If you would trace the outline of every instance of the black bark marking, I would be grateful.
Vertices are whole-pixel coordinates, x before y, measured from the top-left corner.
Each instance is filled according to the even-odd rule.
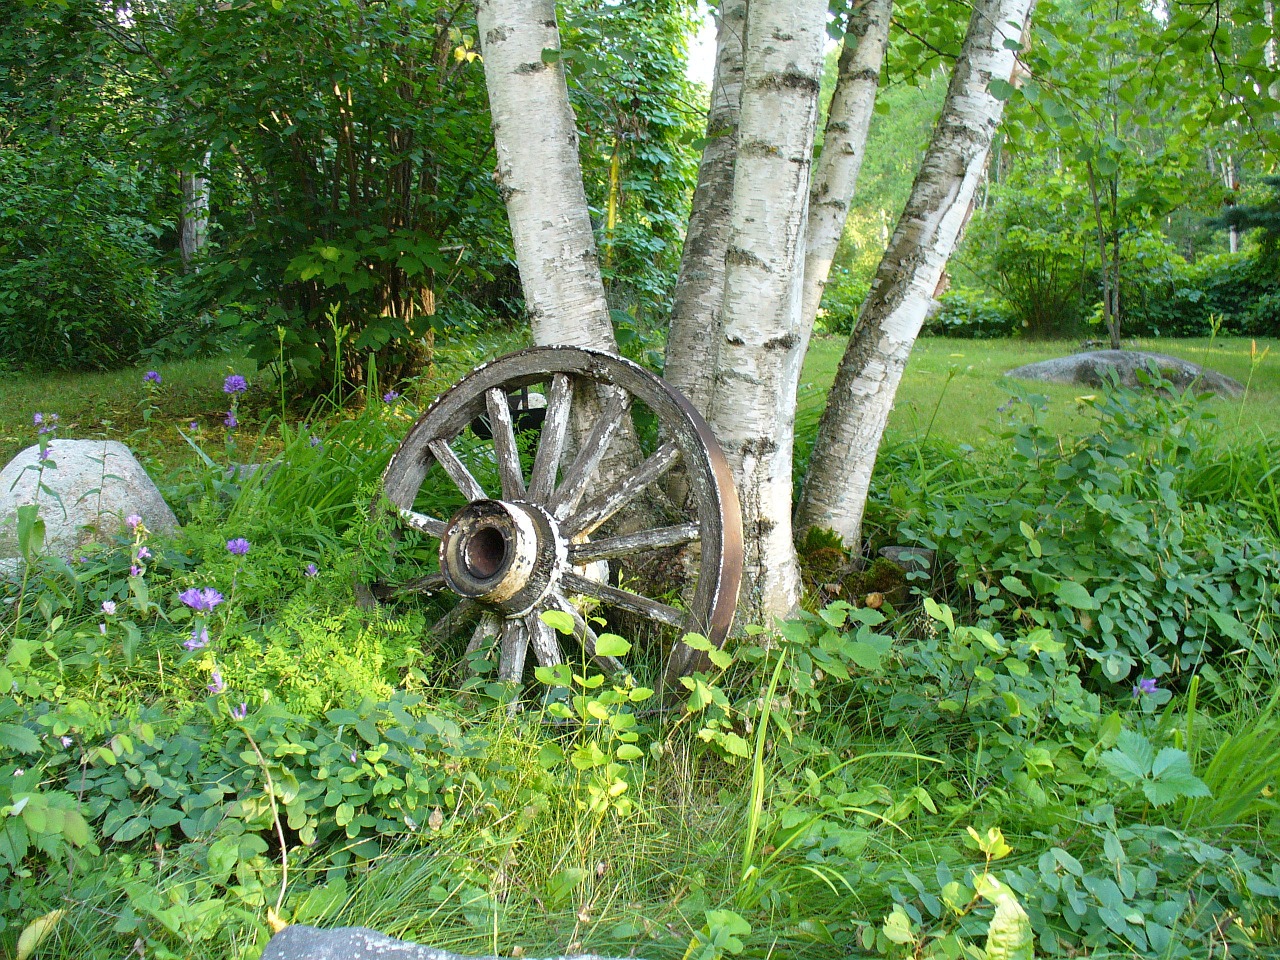
[[[736,246],[731,246],[726,250],[725,259],[726,264],[733,265],[751,266],[769,273],[773,272],[765,261],[748,251]]]
[[[504,41],[510,36],[510,32],[506,28],[499,26],[488,31],[485,36],[486,44],[492,44]]]
[[[514,72],[520,75],[525,75],[537,73],[547,69],[552,65],[540,61],[525,63],[517,66]]]
[[[763,347],[770,350],[779,349],[790,349],[796,346],[799,342],[799,337],[794,333],[789,333],[784,335],[767,340],[763,343]]]
[[[790,89],[802,91],[808,94],[817,95],[820,88],[820,82],[812,77],[807,75],[792,71],[769,74],[758,79],[755,84],[758,89],[768,89],[783,90]]]

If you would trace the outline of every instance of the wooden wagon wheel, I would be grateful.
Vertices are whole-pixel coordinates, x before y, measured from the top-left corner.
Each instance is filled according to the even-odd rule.
[[[484,364],[446,391],[415,424],[389,463],[376,509],[391,509],[400,526],[439,539],[439,569],[395,586],[381,585],[374,593],[455,593],[460,600],[449,621],[479,614],[468,653],[495,637],[499,647],[498,679],[520,683],[530,647],[539,665],[552,666],[586,654],[608,673],[627,670],[617,658],[595,654],[596,633],[580,609],[584,600],[659,625],[676,636],[696,631],[720,646],[731,626],[741,578],[742,538],[739,503],[725,459],[707,424],[683,396],[637,364],[608,354],[573,347],[542,347],[521,351]],[[599,476],[613,440],[628,419],[650,438],[638,464],[609,479]],[[666,663],[665,683],[705,666],[704,655],[675,642]],[[583,651],[562,651],[559,637],[539,616],[550,609],[570,615]],[[654,506],[660,480],[674,471],[683,474],[678,487],[687,491],[686,504]],[[571,411],[589,397],[597,414],[572,444]],[[440,509],[442,488],[454,497],[452,517]],[[536,411],[529,402],[540,395],[545,405]],[[651,575],[655,566],[666,570],[666,578]]]

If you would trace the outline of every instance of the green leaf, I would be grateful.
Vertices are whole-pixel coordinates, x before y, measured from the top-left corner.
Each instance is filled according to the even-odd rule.
[[[615,634],[605,633],[598,636],[595,647],[596,655],[618,657],[626,655],[631,649],[630,642]]]
[[[574,631],[574,618],[565,611],[557,610],[546,610],[540,616],[541,621],[563,635],[572,635]]]
[[[639,748],[632,744],[625,743],[618,746],[615,752],[618,759],[625,762],[635,760],[644,756],[643,751]]]
[[[1073,581],[1062,581],[1056,587],[1055,594],[1062,603],[1075,609],[1088,610],[1094,610],[1099,609],[1099,604],[1084,586]]]
[[[39,739],[33,732],[20,725],[5,723],[0,725],[0,746],[8,747],[19,752],[28,754],[37,753],[40,748]]]
[[[1009,82],[998,78],[993,78],[988,85],[988,91],[996,100],[1006,101],[1015,95],[1017,88]]]

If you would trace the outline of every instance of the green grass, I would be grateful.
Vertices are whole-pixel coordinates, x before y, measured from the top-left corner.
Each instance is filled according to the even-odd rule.
[[[912,351],[885,435],[890,442],[922,438],[936,410],[930,436],[934,439],[974,445],[1000,424],[1000,408],[1015,391],[1044,396],[1048,402],[1046,427],[1063,435],[1078,435],[1085,432],[1091,420],[1077,398],[1096,392],[1085,387],[1014,381],[1003,378],[1004,372],[1021,365],[1078,352],[1079,341],[973,340],[922,338]],[[1223,432],[1251,436],[1280,434],[1280,341],[1257,341],[1257,352],[1272,348],[1254,371],[1247,397],[1242,400],[1218,399],[1213,402]],[[1240,338],[1138,341],[1137,348],[1174,355],[1201,364],[1245,383],[1249,381],[1251,340]],[[844,350],[844,338],[818,337],[812,342],[802,375],[801,420],[816,421]]]

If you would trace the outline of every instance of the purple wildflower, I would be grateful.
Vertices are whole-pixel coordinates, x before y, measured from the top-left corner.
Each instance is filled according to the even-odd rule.
[[[32,417],[33,425],[39,426],[43,424],[44,420],[44,415],[40,412],[35,412]]]
[[[116,614],[117,607],[115,602],[111,600],[102,601],[101,608],[103,613],[109,616]]]
[[[226,377],[223,389],[225,393],[230,394],[240,393],[246,391],[248,385],[246,379],[242,376],[237,374],[233,374]]]
[[[227,551],[233,555],[238,556],[244,556],[250,551],[251,545],[247,539],[240,537],[227,541],[226,546]]]
[[[223,595],[214,588],[206,587],[198,589],[193,587],[179,594],[179,600],[188,607],[198,612],[207,612],[211,611],[224,600]]]
[[[138,526],[142,524],[142,518],[136,514],[131,514],[126,516],[124,521],[131,531],[137,531]]]
[[[39,460],[43,461],[47,461],[51,459],[51,452],[47,446],[39,450]]]
[[[183,645],[186,650],[193,651],[205,647],[209,641],[209,635],[206,627],[202,625],[193,628],[191,636]]]
[[[73,741],[71,737],[67,735],[65,735],[60,738],[61,745],[66,749],[72,745]]]
[[[235,720],[240,721],[245,719],[247,715],[247,702],[241,702],[238,707],[232,707],[230,711],[231,717]]]
[[[217,695],[225,691],[226,686],[220,673],[216,668],[212,672],[212,682],[206,686],[212,694]]]
[[[50,433],[56,430],[56,425],[59,419],[58,414],[52,413],[46,416],[37,412],[33,417],[33,422],[39,427],[38,434],[43,435]]]
[[[400,394],[396,390],[391,390],[384,394],[382,398],[384,402],[390,404],[399,398]]]
[[[356,750],[353,750],[350,755],[350,760],[353,764],[358,762],[358,755]]]
[[[1153,678],[1141,678],[1133,688],[1133,694],[1134,698],[1139,698],[1146,695],[1154,695],[1158,690],[1157,681]]]
[[[320,437],[316,436],[312,436],[310,439],[310,446],[313,448],[322,446],[323,442]]]
[[[197,431],[199,428],[199,423],[196,421],[190,421],[189,428],[193,431]]]
[[[130,568],[130,577],[136,577],[141,576],[143,572],[142,568],[136,564],[132,564]]]
[[[141,561],[151,558],[152,554],[150,550],[145,546],[139,546],[137,553],[137,559]]]
[[[101,635],[105,636],[107,632],[107,627],[105,623],[99,623],[99,630]]]
[[[230,429],[235,429],[238,425],[238,420],[235,415],[234,411],[229,411],[223,421],[225,426]]]
[[[318,575],[318,566],[314,563],[308,563],[304,569],[304,575],[308,577],[314,577]]]
[[[156,371],[153,370],[146,373],[143,378],[144,382],[153,383],[159,385],[162,381],[162,376]]]

